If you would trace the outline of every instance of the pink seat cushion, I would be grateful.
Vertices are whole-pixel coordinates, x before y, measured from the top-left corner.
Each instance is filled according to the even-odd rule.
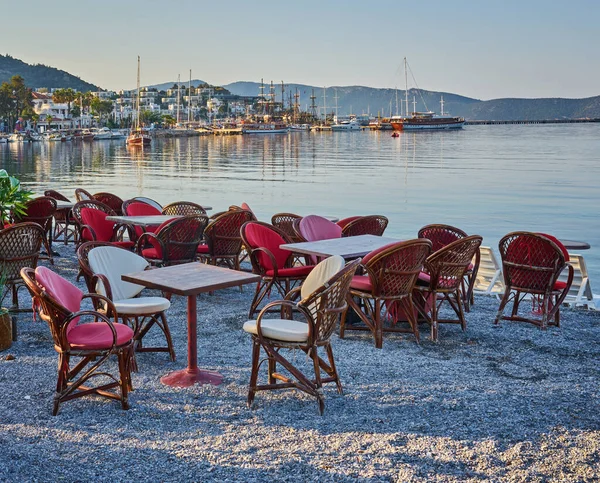
[[[73,313],[80,311],[81,302],[83,297],[83,292],[70,282],[46,267],[42,266],[38,266],[35,270],[35,277],[37,282],[44,288],[47,293],[69,311]],[[80,318],[75,318],[69,324],[67,331],[68,335],[77,324]]]
[[[281,270],[292,255],[290,251],[281,249],[280,246],[287,242],[276,232],[267,226],[250,222],[245,227],[244,233],[248,243],[252,249],[261,248],[265,248],[273,254],[277,268]],[[264,269],[272,271],[274,267],[270,257],[263,252],[259,251],[256,255],[259,263]]]
[[[67,338],[71,348],[92,350],[109,349],[113,344],[113,334],[108,325],[103,322],[98,322],[94,323],[84,323],[72,328],[68,334]],[[128,343],[133,337],[133,330],[125,324],[119,323],[113,323],[117,336],[116,346],[119,346]]]
[[[209,249],[208,245],[204,244],[199,244],[197,249],[197,253],[209,254]]]
[[[92,208],[81,208],[81,217],[84,224],[90,226],[93,230],[96,236],[96,241],[102,241],[107,242],[111,241],[113,234],[114,223],[106,220],[107,214],[100,210]],[[89,241],[93,241],[92,234],[86,229],[84,229],[82,235],[83,239]]]
[[[292,277],[291,278],[305,277],[311,272],[314,267],[312,264],[308,266],[299,266],[295,267],[278,269],[278,276],[282,278]],[[266,275],[269,276],[274,276],[274,270],[267,270]]]
[[[371,292],[372,286],[369,276],[355,275],[352,279],[351,284],[351,288],[357,290],[368,292]]]
[[[254,213],[247,203],[243,202],[241,205],[241,208],[254,214]]]
[[[342,232],[342,228],[338,225],[318,215],[310,215],[301,219],[299,223],[299,228],[302,235],[307,241],[315,241],[327,239],[341,238]]]
[[[141,253],[144,258],[157,259],[162,259],[162,250],[160,250],[160,247],[153,247],[151,248],[143,249]]]

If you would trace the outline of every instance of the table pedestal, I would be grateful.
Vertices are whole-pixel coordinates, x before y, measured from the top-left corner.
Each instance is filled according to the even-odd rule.
[[[174,387],[188,387],[197,384],[209,384],[218,385],[222,382],[223,376],[218,372],[203,370],[199,369],[197,365],[197,304],[196,295],[190,295],[188,298],[188,314],[187,318],[188,326],[188,366],[186,369],[175,371],[161,378],[161,382],[166,385]]]

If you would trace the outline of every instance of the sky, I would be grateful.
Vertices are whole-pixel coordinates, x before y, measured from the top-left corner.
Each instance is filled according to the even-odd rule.
[[[449,92],[483,100],[508,97],[530,98],[549,97],[583,98],[600,95],[600,26],[600,0],[500,0],[389,0],[254,1],[231,0],[227,1],[181,0],[174,2],[150,0],[82,0],[26,1],[0,0],[0,52],[33,64],[40,63],[56,67],[109,90],[132,89],[136,84],[137,56],[141,56],[141,85],[149,85],[189,78],[190,68],[193,77],[218,86],[238,81],[297,83],[318,86],[404,87],[403,60],[406,56],[418,87],[426,90]]]

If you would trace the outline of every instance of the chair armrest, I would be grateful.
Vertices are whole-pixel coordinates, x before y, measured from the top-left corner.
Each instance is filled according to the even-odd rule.
[[[288,300],[292,301],[297,299],[300,294],[301,289],[301,285],[292,289],[285,295],[284,300]]]
[[[97,239],[96,233],[90,225],[82,224],[80,226],[79,224],[80,235],[81,233],[81,238],[83,238],[83,234],[85,230],[88,230],[90,234],[93,241],[96,241]]]
[[[84,294],[83,298],[97,299],[105,303],[106,303],[106,313],[108,317],[112,313],[115,323],[118,323],[118,314],[115,306],[112,300],[105,296],[100,294],[94,293]]]
[[[152,232],[144,232],[138,239],[135,246],[135,251],[138,255],[142,256],[142,251],[147,243],[153,246],[155,241],[160,247],[162,251],[164,257],[165,251],[165,247],[161,240]]]
[[[112,293],[112,289],[109,282],[107,278],[104,274],[95,274],[91,280],[91,285],[96,287],[98,282],[102,283],[103,286],[106,293],[106,298],[112,301],[113,299]],[[94,292],[97,294],[99,292]]]
[[[117,335],[116,330],[112,321],[105,315],[101,313],[94,310],[82,310],[72,314],[64,320],[63,324],[61,328],[61,338],[65,344],[68,344],[67,334],[67,330],[70,322],[77,317],[81,318],[87,315],[93,315],[95,319],[94,323],[106,323],[109,327],[112,333],[113,340],[111,349],[115,349],[117,344]],[[112,305],[112,302],[108,301],[108,302]],[[86,294],[89,295],[95,295],[93,294]]]
[[[314,322],[310,313],[306,308],[288,300],[277,300],[267,304],[259,313],[256,322],[256,328],[259,339],[263,338],[261,327],[262,319],[271,307],[282,306],[281,313],[283,318],[285,306],[288,310],[284,314],[289,316],[289,320],[293,320],[291,318],[292,309],[295,309],[300,312],[304,316],[309,327],[309,331],[308,338],[311,339],[314,329]]]
[[[271,251],[264,247],[259,247],[251,250],[250,255],[253,267],[257,269],[259,274],[264,275],[267,270],[259,263],[257,253],[260,252],[264,253],[270,260],[272,266],[274,271],[274,277],[276,278],[278,274],[278,269],[276,259]]]

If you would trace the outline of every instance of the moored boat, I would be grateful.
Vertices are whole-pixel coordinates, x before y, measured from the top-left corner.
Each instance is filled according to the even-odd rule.
[[[343,120],[337,123],[331,124],[331,131],[360,131],[361,127],[360,123],[355,119],[348,120]]]
[[[394,130],[403,130],[407,131],[420,130],[434,130],[457,129],[462,128],[465,122],[464,118],[440,115],[435,115],[432,111],[426,112],[413,112],[411,117],[392,116],[390,122]]]
[[[242,124],[242,134],[265,134],[280,133],[284,133],[288,132],[288,127],[285,123],[277,121],[271,122],[247,123]]]
[[[126,145],[131,146],[146,146],[151,144],[151,138],[147,130],[143,129],[140,125],[140,58],[138,55],[137,76],[137,83],[136,106],[136,114],[134,126],[131,130],[129,135],[126,140]]]

